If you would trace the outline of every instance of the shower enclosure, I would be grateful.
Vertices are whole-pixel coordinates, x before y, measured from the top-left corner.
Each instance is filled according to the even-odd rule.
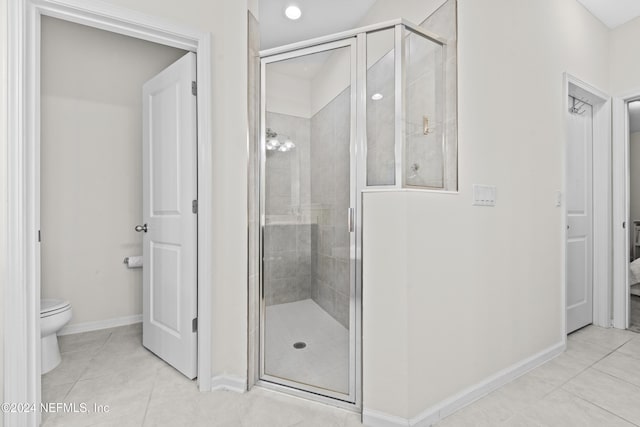
[[[348,32],[261,52],[260,146],[259,155],[259,258],[261,262],[259,273],[260,302],[258,378],[261,384],[335,399],[353,405],[359,405],[361,397],[361,271],[362,251],[361,204],[363,191],[408,188],[455,190],[456,180],[455,162],[446,161],[456,143],[447,139],[445,88],[446,40],[401,19]]]

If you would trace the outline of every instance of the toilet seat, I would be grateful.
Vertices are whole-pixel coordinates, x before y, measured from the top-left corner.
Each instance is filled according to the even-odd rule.
[[[53,316],[54,315],[66,311],[70,309],[70,304],[68,301],[59,299],[41,299],[41,314],[40,316],[41,318]]]

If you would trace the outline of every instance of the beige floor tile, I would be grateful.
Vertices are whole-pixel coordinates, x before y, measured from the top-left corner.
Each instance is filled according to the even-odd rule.
[[[492,393],[501,397],[507,407],[515,413],[519,412],[532,405],[553,391],[557,387],[556,383],[547,379],[530,373],[523,376],[509,383]]]
[[[142,323],[137,323],[108,329],[104,330],[107,331],[114,335],[133,335],[142,336]]]
[[[590,325],[569,335],[569,340],[574,340],[593,343],[611,350],[616,349],[624,344],[636,336],[636,334],[629,331],[611,328],[603,328],[596,326]]]
[[[158,369],[167,364],[152,353],[141,346],[130,347],[127,352],[112,351],[105,345],[104,349],[94,356],[86,370],[82,374],[81,379],[88,379],[114,375],[126,372],[132,372],[143,373],[148,376],[154,376]]]
[[[42,376],[42,382],[43,386],[49,386],[73,383],[78,380],[85,371],[91,364],[91,355],[84,351],[76,351],[62,354],[62,362],[55,368]]]
[[[555,388],[560,386],[583,371],[587,368],[587,363],[583,360],[578,359],[566,353],[564,353],[528,373],[529,376],[541,379]]]
[[[326,406],[291,398],[287,396],[281,396],[276,393],[264,393],[260,390],[256,393],[247,393],[247,397],[244,415],[242,417],[240,426],[251,427],[258,425],[269,426],[296,426],[307,425],[333,427],[343,427],[346,415],[343,411]]]
[[[576,366],[580,366],[582,368],[586,368],[590,366],[605,357],[613,351],[607,347],[594,343],[573,339],[569,339],[567,342],[567,348],[564,354],[558,357],[565,357],[575,359]]]
[[[104,344],[111,334],[111,330],[101,330],[99,331],[95,331],[69,335],[59,336],[58,340],[61,352],[81,351],[82,350],[99,348],[103,344]]]
[[[42,390],[42,402],[62,402],[63,400],[71,389],[74,383],[59,384],[51,385],[47,384],[43,382],[41,392]]]
[[[66,396],[74,384],[74,383],[61,384],[51,385],[47,384],[43,381],[41,390],[42,394],[41,398],[41,402],[46,404],[49,403],[56,403],[63,402]],[[42,421],[44,422],[50,418],[50,414],[46,412],[42,412]]]
[[[134,416],[129,415],[118,417],[106,417],[101,421],[90,425],[90,427],[141,427],[143,424],[143,420],[144,414],[134,414]]]
[[[345,416],[345,420],[344,427],[361,427],[362,425],[362,421],[361,423],[362,418],[361,414],[357,414],[353,413],[352,414],[348,414]]]
[[[53,401],[85,403],[92,409],[93,404],[109,405],[110,413],[71,414],[59,413],[45,416],[43,425],[47,427],[113,426],[122,427],[158,426],[283,427],[291,426],[330,427],[354,427],[360,425],[360,415],[329,406],[258,388],[244,394],[220,391],[200,393],[196,384],[141,346],[141,325],[124,327],[64,338],[66,348],[76,350],[63,354],[63,364],[43,377],[43,398]],[[622,331],[590,327],[570,337],[567,351],[558,357],[439,422],[438,426],[580,427],[601,426],[622,427],[640,423],[640,370],[636,368],[640,362],[640,336]]]
[[[614,427],[631,427],[634,425],[574,395],[563,390],[557,390],[535,404],[526,409],[523,413],[527,418],[542,425],[551,427],[558,426],[601,427],[603,426]]]
[[[536,421],[531,419],[522,413],[519,413],[508,419],[499,425],[502,427],[548,427],[543,425],[540,421]],[[570,427],[568,426],[561,426],[564,427]]]
[[[624,354],[635,358],[640,360],[640,333],[638,335],[619,348],[617,351]]]
[[[440,427],[469,425],[482,426],[495,426],[505,421],[515,415],[510,399],[507,399],[503,396],[494,392],[482,398],[468,406],[445,418],[436,424]]]
[[[640,360],[619,352],[616,352],[603,359],[592,367],[624,381],[640,387]]]
[[[563,386],[563,389],[632,423],[640,425],[640,387],[630,384],[598,370],[591,368],[576,377]]]

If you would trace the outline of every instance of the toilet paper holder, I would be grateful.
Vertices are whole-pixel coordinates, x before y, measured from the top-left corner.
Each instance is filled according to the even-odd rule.
[[[128,256],[123,259],[123,264],[127,265],[128,268],[141,268],[143,265],[143,261],[142,256]]]

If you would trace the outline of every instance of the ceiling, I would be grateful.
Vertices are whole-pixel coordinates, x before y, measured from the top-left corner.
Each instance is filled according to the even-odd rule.
[[[613,29],[639,16],[640,16],[640,0],[577,0],[588,10],[608,27]]]
[[[267,49],[295,42],[348,30],[357,27],[359,23],[373,5],[376,0],[259,0],[259,15],[261,38],[261,49]],[[302,12],[302,17],[295,21],[290,20],[284,16],[285,7],[293,4],[298,6]]]
[[[630,132],[640,132],[640,101],[629,102],[629,114],[630,120],[629,122]]]

